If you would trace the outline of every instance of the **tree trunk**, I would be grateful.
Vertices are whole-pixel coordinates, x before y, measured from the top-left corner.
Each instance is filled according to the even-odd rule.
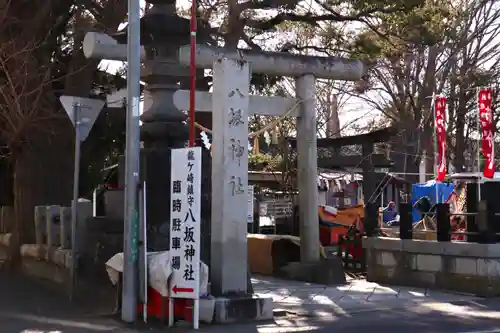
[[[15,222],[13,206],[4,206],[0,207],[0,234],[2,234],[11,233],[13,229],[15,224],[13,223]]]
[[[14,168],[14,214],[16,222],[9,256],[12,264],[17,264],[19,257],[19,248],[21,244],[34,243],[34,207],[40,205],[59,205],[70,206],[73,182],[73,147],[74,143],[71,124],[68,120],[54,121],[51,125],[57,128],[57,137],[52,135],[49,131],[31,133],[30,138],[30,145],[12,155]]]

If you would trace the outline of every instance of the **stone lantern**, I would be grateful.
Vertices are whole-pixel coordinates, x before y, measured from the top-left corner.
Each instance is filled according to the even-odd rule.
[[[188,139],[188,129],[185,122],[187,118],[185,113],[174,106],[173,99],[174,93],[189,81],[189,68],[179,64],[178,57],[178,48],[183,45],[189,44],[190,32],[190,25],[189,20],[178,16],[176,12],[175,0],[146,0],[154,6],[141,18],[141,45],[145,47],[146,55],[141,71],[141,80],[146,83],[143,108],[141,132],[141,140],[143,144],[141,151],[141,179],[147,183],[147,198],[148,248],[152,250],[165,250],[169,248],[169,222],[171,149],[185,147]],[[210,238],[211,175],[210,153],[204,149],[202,171],[202,194],[201,213],[202,217],[201,236],[201,259],[209,264]],[[126,29],[112,37],[125,44],[127,38]],[[203,71],[197,73],[201,76],[198,83],[204,84]],[[203,37],[203,28],[198,36]]]

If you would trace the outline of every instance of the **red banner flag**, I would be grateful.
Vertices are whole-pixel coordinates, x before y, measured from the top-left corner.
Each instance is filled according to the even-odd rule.
[[[437,95],[434,101],[435,123],[435,132],[437,144],[437,168],[436,181],[444,181],[446,174],[446,131],[445,125],[446,111],[446,97]]]
[[[494,154],[494,133],[492,113],[492,88],[484,88],[479,90],[478,95],[478,105],[479,119],[481,127],[482,151],[485,158],[485,163],[483,173],[485,178],[493,178],[496,168]]]

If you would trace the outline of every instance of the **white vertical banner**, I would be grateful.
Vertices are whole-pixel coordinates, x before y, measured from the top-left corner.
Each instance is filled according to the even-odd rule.
[[[200,233],[201,211],[201,147],[173,149],[171,159],[171,191],[170,214],[170,260],[172,271],[169,289],[171,298],[198,299],[200,282]]]

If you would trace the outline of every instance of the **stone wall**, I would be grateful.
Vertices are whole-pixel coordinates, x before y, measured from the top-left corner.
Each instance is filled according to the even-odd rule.
[[[450,290],[475,294],[481,296],[500,296],[500,244],[453,243],[422,240],[403,240],[392,238],[372,237],[364,239],[363,246],[366,250],[367,260],[367,279],[374,282]]]

